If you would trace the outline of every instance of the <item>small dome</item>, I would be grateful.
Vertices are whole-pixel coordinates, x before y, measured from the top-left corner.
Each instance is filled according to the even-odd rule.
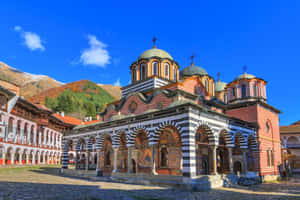
[[[169,58],[167,59],[173,60],[173,59],[170,54],[163,50],[155,48],[147,50],[140,55],[138,59],[146,59],[154,57],[165,58]]]
[[[199,75],[201,76],[208,75],[208,74],[205,69],[202,69],[204,68],[197,66],[193,65],[185,68],[180,72],[181,76],[188,76]]]
[[[257,78],[255,76],[250,74],[245,73],[243,74],[238,76],[235,80],[235,81],[243,79],[250,79]]]
[[[227,83],[219,81],[218,80],[215,84],[215,90],[216,92],[220,92],[224,91],[227,84]]]

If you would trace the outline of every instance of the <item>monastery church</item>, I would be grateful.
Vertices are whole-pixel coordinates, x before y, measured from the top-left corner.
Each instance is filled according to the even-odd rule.
[[[131,77],[131,84],[122,88],[122,99],[109,104],[101,114],[101,122],[85,125],[78,125],[71,129],[65,129],[62,144],[62,168],[66,169],[71,164],[75,165],[77,170],[95,170],[99,174],[111,176],[137,176],[142,174],[151,177],[167,176],[171,177],[181,177],[187,180],[192,181],[205,176],[233,175],[255,177],[259,177],[263,179],[279,177],[278,166],[281,162],[280,136],[278,116],[281,112],[267,103],[266,81],[246,72],[238,76],[229,83],[217,81],[203,68],[196,65],[192,61],[191,65],[182,69],[172,56],[164,50],[159,49],[154,45],[153,49],[146,50],[130,65]]]

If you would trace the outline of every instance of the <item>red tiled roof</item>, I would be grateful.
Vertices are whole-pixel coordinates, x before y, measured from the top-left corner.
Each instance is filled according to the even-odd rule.
[[[282,126],[280,128],[280,133],[300,133],[300,126],[299,124],[297,125]]]
[[[84,122],[84,125],[87,125],[97,123],[101,121],[102,120],[94,120],[90,121]]]
[[[53,116],[57,118],[66,123],[76,125],[81,125],[82,123],[82,121],[76,118],[69,116],[64,115],[64,116],[63,118],[60,114],[54,113]]]

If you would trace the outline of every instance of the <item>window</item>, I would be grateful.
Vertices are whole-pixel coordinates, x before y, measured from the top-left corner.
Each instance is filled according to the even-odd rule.
[[[257,90],[256,83],[254,83],[253,88],[253,96],[257,96]]]
[[[173,69],[173,80],[176,81],[177,81],[177,71],[175,66]]]
[[[274,165],[274,151],[272,149],[268,149],[267,152],[267,166],[269,167],[273,167]]]
[[[137,103],[136,102],[132,102],[132,104],[131,102],[128,108],[128,109],[130,113],[134,113],[137,107]]]
[[[205,83],[205,88],[208,93],[209,93],[209,82],[206,78]]]
[[[232,88],[232,94],[233,98],[236,98],[236,95],[235,88]]]
[[[146,65],[145,64],[141,64],[140,71],[140,80],[145,80],[146,78]]]
[[[165,63],[164,68],[165,71],[164,72],[165,77],[168,79],[169,79],[169,64]]]
[[[268,134],[270,130],[270,127],[268,122],[266,122],[266,128]]]
[[[163,103],[162,102],[158,102],[156,108],[160,110],[163,109]]]
[[[246,96],[246,85],[242,85],[241,89],[242,91],[241,90],[242,96],[242,98],[245,98]]]
[[[132,72],[132,82],[134,83],[136,80],[136,69],[133,69]]]
[[[167,148],[163,147],[164,148],[161,148],[160,154],[161,158],[160,167],[168,167],[168,153]]]
[[[159,73],[159,67],[157,62],[153,62],[152,65],[152,74],[158,76],[159,75],[158,71]]]
[[[223,96],[223,100],[226,104],[227,102],[227,94],[225,92]]]

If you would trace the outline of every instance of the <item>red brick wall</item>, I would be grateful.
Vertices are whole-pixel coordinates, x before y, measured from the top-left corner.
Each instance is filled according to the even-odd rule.
[[[280,138],[279,123],[278,114],[260,105],[257,104],[252,106],[240,108],[233,109],[226,111],[226,114],[241,119],[245,121],[254,122],[258,123],[258,128],[257,132],[259,148],[259,162],[258,166],[260,175],[267,175],[278,174],[278,166],[281,162],[281,155]],[[274,167],[267,167],[267,149],[273,149],[274,153]],[[266,122],[269,122],[270,126],[270,131],[267,133]]]

